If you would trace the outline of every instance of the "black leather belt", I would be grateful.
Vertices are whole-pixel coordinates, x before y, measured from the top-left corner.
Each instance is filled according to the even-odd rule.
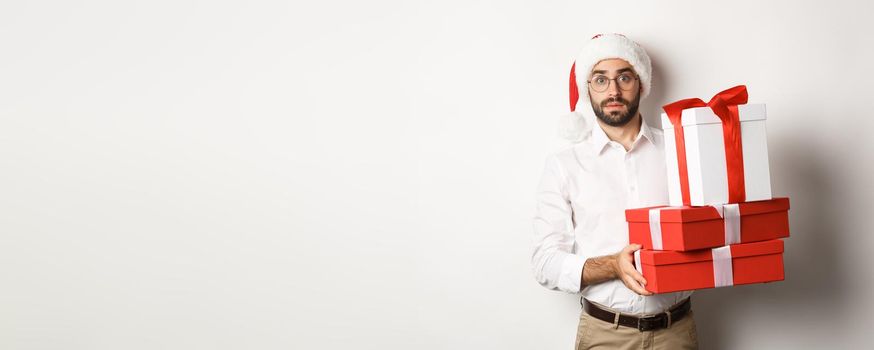
[[[686,298],[681,302],[662,313],[638,317],[630,315],[618,313],[608,310],[602,306],[591,302],[583,298],[583,308],[585,312],[593,317],[606,322],[632,328],[636,328],[640,331],[651,331],[670,327],[673,322],[677,322],[687,315],[691,307],[691,302],[690,298]]]

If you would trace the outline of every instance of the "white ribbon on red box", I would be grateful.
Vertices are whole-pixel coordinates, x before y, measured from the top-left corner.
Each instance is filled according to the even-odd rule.
[[[711,205],[718,213],[724,222],[724,241],[725,245],[736,244],[741,242],[741,218],[739,208],[739,204],[725,204],[723,205]],[[650,233],[653,250],[663,250],[663,245],[660,214],[662,209],[666,209],[667,207],[653,208],[648,211],[649,217],[649,223]]]
[[[643,272],[641,260],[641,250],[636,250],[634,253],[635,267],[638,272],[643,276]]]
[[[740,243],[741,232],[739,204],[725,204],[720,206],[713,205],[713,207],[723,219],[725,235],[724,236],[725,246],[711,249],[711,253],[713,266],[714,287],[733,286],[733,277],[732,258],[730,245]],[[649,221],[652,244],[654,250],[662,250],[663,246],[661,228],[660,216],[662,208],[654,208],[649,210]],[[635,267],[639,273],[643,274],[640,250],[636,250],[634,254]]]
[[[724,220],[725,245],[736,244],[741,242],[741,226],[740,222],[741,218],[739,208],[739,204],[725,204],[723,205],[711,205]]]
[[[733,277],[732,256],[730,246],[725,246],[711,249],[714,281],[714,287],[718,287],[733,286]],[[634,260],[636,270],[643,275],[641,256],[641,250],[634,251]]]
[[[661,227],[660,216],[660,212],[662,208],[654,208],[649,210],[649,220],[650,230],[652,245],[654,250],[663,250]]]
[[[730,246],[722,246],[724,247],[714,248],[711,250],[713,266],[714,283],[714,287],[718,287],[733,286],[733,277],[732,258]]]

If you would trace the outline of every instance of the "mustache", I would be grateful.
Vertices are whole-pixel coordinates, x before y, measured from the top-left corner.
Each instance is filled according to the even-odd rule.
[[[626,106],[629,105],[629,101],[626,100],[620,97],[615,97],[617,98],[609,98],[605,100],[600,103],[600,107],[604,108],[605,106],[606,108],[607,104],[614,103],[618,103],[622,104]]]

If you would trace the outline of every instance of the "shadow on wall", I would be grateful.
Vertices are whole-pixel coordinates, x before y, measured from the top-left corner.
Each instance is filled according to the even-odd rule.
[[[785,153],[770,152],[772,175],[772,185],[782,183],[788,192],[774,192],[775,196],[790,196],[790,237],[785,240],[784,264],[786,280],[781,282],[698,291],[694,297],[694,307],[701,349],[734,349],[742,347],[738,343],[753,326],[765,327],[781,324],[796,324],[802,321],[821,323],[829,322],[823,316],[836,317],[850,311],[841,309],[847,306],[842,303],[850,282],[844,260],[836,244],[841,232],[851,231],[838,216],[842,200],[833,189],[826,172],[828,160],[819,148],[810,146],[804,135],[791,135],[789,139],[770,139],[769,144],[780,144]],[[793,344],[796,340],[775,338],[768,342]],[[773,337],[793,337],[789,332],[773,332]],[[779,166],[780,173],[792,178],[774,177],[775,164]],[[780,326],[774,330],[785,330],[793,327]],[[759,331],[751,336],[762,336]]]
[[[663,87],[667,85],[660,73],[663,67],[658,63],[659,59],[655,58],[651,52],[648,52],[652,60],[652,69],[653,73],[651,90],[649,95],[645,98],[641,100],[640,113],[649,126],[661,129],[660,115],[663,111],[662,106],[670,101],[665,101],[665,90]]]
[[[693,297],[700,349],[736,349],[748,347],[752,337],[773,336],[769,344],[797,345],[796,334],[784,331],[801,322],[813,323],[828,328],[828,323],[850,312],[851,303],[844,302],[851,280],[847,272],[849,263],[839,250],[838,241],[852,229],[839,213],[844,203],[834,178],[829,178],[829,156],[823,147],[811,147],[809,138],[801,134],[786,135],[781,140],[769,134],[772,189],[775,196],[788,196],[790,200],[790,237],[785,240],[784,264],[786,280],[781,282],[697,291]],[[653,80],[651,94],[641,102],[641,112],[648,124],[661,129],[662,105],[673,101],[666,100],[666,87],[672,85],[663,70],[657,50],[646,48],[653,61]],[[750,331],[756,327],[774,327],[775,332]]]

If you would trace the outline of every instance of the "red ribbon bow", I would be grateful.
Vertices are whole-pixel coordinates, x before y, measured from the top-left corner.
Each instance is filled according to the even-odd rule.
[[[682,111],[689,108],[702,107],[710,107],[722,123],[727,170],[728,186],[728,203],[737,203],[745,201],[745,191],[742,148],[739,117],[737,105],[746,104],[748,97],[746,86],[740,85],[717,93],[706,105],[701,99],[693,98],[681,100],[662,106],[674,128],[682,198],[684,205],[691,205],[688,175],[683,128],[681,122]]]

